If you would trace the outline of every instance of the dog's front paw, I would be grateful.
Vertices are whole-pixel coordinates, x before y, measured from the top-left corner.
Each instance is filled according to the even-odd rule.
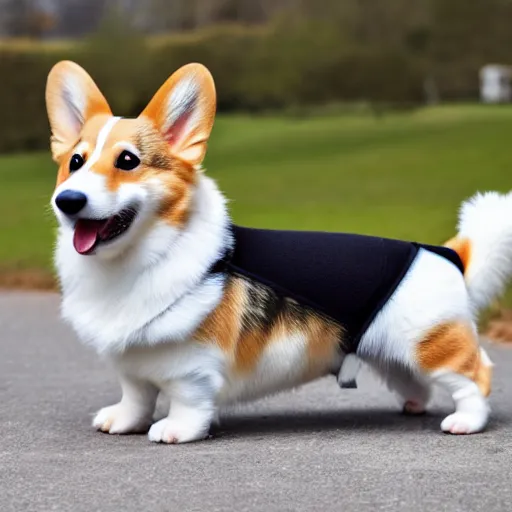
[[[96,415],[93,421],[93,427],[103,432],[113,434],[146,433],[151,423],[151,418],[148,418],[141,414],[133,408],[119,402],[118,404],[103,408]]]
[[[170,444],[185,443],[203,439],[208,435],[209,425],[201,425],[184,421],[178,421],[173,419],[165,418],[151,425],[148,435],[149,440],[153,442],[160,442]]]

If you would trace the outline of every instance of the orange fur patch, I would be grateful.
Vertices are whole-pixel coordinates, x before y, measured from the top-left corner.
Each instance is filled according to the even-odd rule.
[[[215,343],[226,353],[233,355],[237,341],[241,328],[242,311],[245,300],[245,287],[243,281],[231,279],[227,283],[224,294],[223,299],[219,305],[207,318],[199,328],[195,336],[200,342]]]
[[[229,357],[234,373],[245,374],[254,371],[266,349],[274,342],[286,342],[286,338],[301,336],[306,340],[307,378],[317,377],[326,373],[339,349],[342,328],[331,321],[306,310],[288,299],[278,299],[272,293],[256,284],[239,277],[230,277],[228,281],[222,302],[206,320],[197,332],[194,338],[207,343],[214,343]],[[268,306],[274,299],[279,306],[274,309]]]
[[[74,152],[71,151],[62,156],[61,161],[62,162],[58,170],[56,184],[56,188],[68,179],[70,175],[69,168],[69,163],[70,159]]]
[[[464,238],[454,237],[444,244],[445,246],[457,252],[462,262],[463,266],[465,270],[467,269],[470,261],[472,249],[470,239]]]
[[[475,381],[483,395],[486,397],[490,395],[492,387],[492,377],[493,373],[492,366],[486,365],[482,363],[481,357],[479,357],[479,362],[476,373],[475,377]]]
[[[239,373],[247,373],[255,369],[265,350],[272,340],[281,339],[286,335],[286,325],[279,319],[271,330],[266,331],[260,328],[254,328],[245,332],[238,339],[235,351],[235,370]]]
[[[266,331],[258,326],[248,327],[243,325],[244,313],[248,306],[248,287],[244,279],[234,278],[229,280],[222,302],[208,318],[200,328],[197,336],[199,340],[217,344],[228,356],[232,363],[233,369],[239,373],[245,373],[254,369],[270,339],[275,333],[277,326]]]
[[[308,355],[310,371],[316,374],[319,369],[323,369],[326,362],[333,360],[339,349],[342,338],[342,330],[340,326],[331,321],[315,315],[311,315],[307,320],[305,324],[305,329],[308,341]]]
[[[465,376],[476,382],[485,397],[490,393],[491,367],[484,365],[477,340],[473,331],[470,326],[462,323],[445,323],[435,327],[419,342],[416,348],[416,357],[421,369],[429,373],[437,370],[446,369]]]

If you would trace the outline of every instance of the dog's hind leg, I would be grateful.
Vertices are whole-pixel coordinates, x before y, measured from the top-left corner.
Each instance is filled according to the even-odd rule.
[[[424,414],[431,395],[431,386],[427,380],[418,375],[414,375],[411,371],[403,368],[397,368],[387,373],[386,382],[389,389],[396,394],[402,407],[402,413],[410,415],[415,415]]]
[[[485,353],[479,346],[477,334],[473,321],[473,314],[465,283],[458,269],[439,256],[421,250],[411,268],[394,294],[375,319],[361,339],[357,353],[360,358],[373,362],[382,369],[398,367],[406,368],[414,377],[433,385],[437,385],[450,393],[455,405],[455,412],[446,417],[440,426],[443,431],[455,434],[466,434],[478,432],[484,429],[488,421],[489,411],[486,398],[490,391],[492,365]]]
[[[426,413],[426,408],[431,396],[431,384],[427,378],[415,373],[406,367],[395,364],[388,364],[381,366],[375,361],[367,361],[368,365],[385,383],[389,390],[395,394],[402,408],[403,413],[409,415],[418,415]]]
[[[446,417],[441,424],[441,429],[445,432],[456,434],[469,434],[482,431],[488,422],[489,410],[486,398],[490,392],[492,365],[484,350],[479,347],[476,332],[470,322],[456,321],[439,324],[428,331],[420,338],[412,343],[410,356],[405,361],[407,366],[399,367],[398,363],[372,359],[370,364],[384,379],[391,390],[398,394],[402,400],[404,413],[419,414],[425,411],[425,407],[430,397],[430,387],[436,385],[447,391],[451,396],[455,405],[455,412]]]
[[[419,370],[434,383],[448,391],[451,395],[455,404],[455,412],[444,419],[441,425],[441,430],[454,434],[468,434],[478,432],[484,429],[488,421],[489,409],[486,398],[490,393],[491,386],[492,364],[484,350],[479,347],[477,339],[476,331],[471,324],[459,321],[441,324],[430,330],[421,340],[416,343],[415,352],[415,358]]]

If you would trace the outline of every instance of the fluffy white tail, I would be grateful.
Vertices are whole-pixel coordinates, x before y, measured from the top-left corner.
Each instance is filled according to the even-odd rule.
[[[471,301],[476,308],[480,309],[490,304],[493,299],[503,292],[508,280],[512,275],[512,193],[506,194],[500,194],[496,192],[488,192],[483,194],[478,194],[463,203],[460,211],[458,227],[458,235],[446,244],[457,252],[461,258],[465,268],[465,277]]]

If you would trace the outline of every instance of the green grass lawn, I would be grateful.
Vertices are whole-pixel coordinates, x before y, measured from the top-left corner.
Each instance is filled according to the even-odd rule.
[[[336,230],[380,235],[436,243],[442,242],[455,233],[456,212],[461,201],[478,190],[493,189],[504,191],[512,187],[512,151],[510,140],[512,129],[512,107],[448,106],[403,113],[397,113],[378,118],[367,115],[335,115],[313,118],[267,117],[219,117],[214,130],[206,163],[207,172],[218,181],[230,199],[230,205],[235,221],[247,225],[282,228]],[[53,222],[48,203],[54,185],[56,168],[47,153],[0,156],[0,268],[3,272],[22,269],[50,271],[53,240]]]

